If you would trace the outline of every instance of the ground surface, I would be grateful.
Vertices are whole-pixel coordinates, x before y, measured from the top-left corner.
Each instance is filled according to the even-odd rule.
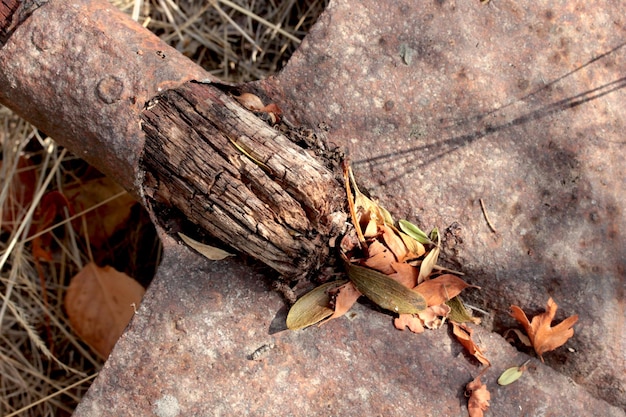
[[[398,218],[407,218],[425,226],[448,229],[446,258],[483,289],[472,294],[471,303],[490,312],[480,338],[494,366],[484,379],[494,396],[488,416],[587,415],[592,408],[597,415],[623,416],[626,396],[626,346],[624,300],[626,261],[624,211],[626,194],[624,80],[620,72],[626,62],[624,23],[619,2],[564,2],[547,8],[534,2],[432,2],[417,8],[413,2],[396,2],[382,9],[375,1],[354,4],[346,0],[333,2],[279,77],[257,84],[275,98],[288,117],[311,126],[328,125],[330,141],[348,149],[360,183]],[[444,330],[419,336],[393,330],[390,317],[361,305],[354,316],[301,332],[279,332],[284,303],[250,267],[236,261],[209,264],[182,248],[166,247],[165,260],[139,312],[75,415],[342,415],[467,415],[462,387],[480,371]],[[526,360],[498,334],[515,325],[506,313],[512,303],[529,312],[540,312],[551,295],[560,306],[557,320],[578,313],[575,337],[564,347],[545,355],[546,364],[533,360],[531,370],[513,386],[499,387],[493,383],[502,370]],[[478,203],[482,199],[497,233],[490,230]],[[251,359],[253,352],[267,345],[261,358]]]

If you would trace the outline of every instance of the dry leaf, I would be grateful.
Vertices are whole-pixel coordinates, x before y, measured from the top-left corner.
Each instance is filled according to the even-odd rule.
[[[425,249],[424,245],[419,242],[405,233],[399,232],[400,237],[407,248],[412,258],[418,258],[425,254]]]
[[[336,293],[334,300],[334,313],[329,317],[327,321],[333,319],[340,317],[346,313],[354,304],[361,295],[362,295],[354,285],[352,282],[348,282],[343,285],[331,291],[331,293]]]
[[[543,362],[542,354],[555,349],[563,345],[567,340],[573,336],[574,332],[572,326],[578,321],[578,315],[570,316],[554,327],[550,327],[558,306],[551,298],[549,298],[546,308],[546,312],[536,316],[530,322],[525,314],[519,306],[511,305],[511,315],[524,327],[527,334],[535,351]]]
[[[418,313],[418,317],[423,321],[424,326],[430,329],[436,329],[442,326],[444,322],[451,310],[450,307],[445,304],[434,306],[430,306],[422,312]]]
[[[259,112],[266,106],[259,97],[251,93],[244,93],[239,96],[233,96],[242,106],[251,111],[255,111]]]
[[[76,213],[89,209],[118,194],[118,197],[85,214],[87,227],[86,231],[76,226],[89,241],[91,245],[99,248],[104,246],[113,234],[124,227],[131,214],[132,207],[137,203],[123,188],[107,177],[101,177],[84,182],[80,182],[64,189],[64,193]]]
[[[459,341],[471,355],[473,355],[478,361],[487,366],[491,365],[489,360],[485,356],[484,354],[471,338],[472,332],[471,328],[464,324],[453,323],[453,332]]]
[[[219,248],[204,244],[196,241],[181,233],[178,233],[182,240],[189,246],[210,260],[222,260],[230,256],[235,256],[232,254]]]
[[[418,280],[419,283],[426,279],[431,275],[432,271],[436,264],[439,256],[440,251],[440,247],[437,245],[428,253],[422,262],[420,266],[420,270]]]
[[[141,285],[127,275],[116,270],[109,266],[101,268],[90,262],[76,275],[72,279],[67,291],[64,302],[66,311],[71,325],[75,332],[103,358],[107,358],[116,342],[121,335],[132,317],[134,312],[133,307],[139,305],[145,291]]]
[[[369,257],[362,262],[362,265],[380,272],[386,275],[392,274],[396,272],[391,266],[394,261],[395,263],[395,258],[391,251],[378,241],[373,241],[369,246],[368,251]]]
[[[470,417],[483,417],[484,413],[489,407],[490,393],[487,389],[486,385],[481,383],[480,377],[478,377],[466,385],[466,392],[470,394],[470,397],[468,401],[468,411]]]
[[[392,278],[406,287],[412,289],[416,286],[417,280],[419,273],[418,269],[409,264],[405,263],[397,262],[391,262],[391,268],[396,272],[388,275]]]
[[[445,274],[433,279],[425,281],[413,289],[423,295],[429,306],[442,304],[457,296],[464,289],[472,286],[456,276],[451,274]]]
[[[348,263],[346,263],[347,272],[350,279],[361,293],[380,307],[398,313],[407,313],[414,314],[423,310],[427,307],[425,299],[421,295],[397,282],[388,276],[372,269],[367,268]]]
[[[394,319],[394,326],[398,329],[404,331],[407,326],[411,332],[415,333],[423,333],[425,329],[424,328],[421,319],[417,315],[413,314],[400,314],[399,317]]]
[[[32,201],[36,187],[37,179],[37,173],[35,167],[29,159],[19,156],[14,171],[12,166],[4,166],[4,160],[0,160],[0,175],[3,179],[3,183],[10,178],[9,184],[3,184],[6,194],[0,217],[0,224],[3,230],[12,230],[19,226]]]
[[[328,291],[346,283],[348,281],[336,281],[323,284],[317,287],[303,296],[291,307],[286,320],[287,327],[292,330],[296,330],[304,328],[317,323],[333,314],[333,310],[330,306],[330,298]]]
[[[408,255],[408,251],[403,241],[399,235],[389,226],[384,225],[379,228],[382,230],[382,237],[386,245],[391,251],[395,256],[395,257],[398,262],[402,262],[406,257]]]

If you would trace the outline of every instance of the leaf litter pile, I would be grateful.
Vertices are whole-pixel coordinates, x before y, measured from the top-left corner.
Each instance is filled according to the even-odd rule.
[[[466,387],[469,417],[480,417],[488,407],[492,396],[480,379],[491,364],[483,351],[472,339],[472,330],[468,323],[479,324],[481,319],[472,316],[459,295],[468,288],[480,289],[459,277],[462,273],[446,269],[438,264],[441,247],[440,235],[436,226],[428,234],[406,220],[395,222],[387,210],[366,196],[359,190],[350,168],[344,163],[344,177],[350,214],[353,226],[341,240],[339,250],[348,278],[322,284],[297,300],[288,313],[286,324],[290,330],[299,330],[315,324],[321,325],[346,314],[360,297],[364,296],[379,307],[395,314],[393,325],[400,330],[408,329],[414,333],[422,333],[427,329],[433,330],[441,328],[447,321],[452,327],[452,332],[464,348],[485,367]],[[550,327],[558,306],[550,297],[545,313],[535,316],[530,322],[520,307],[511,305],[511,314],[524,328],[528,336],[518,333],[521,340],[532,346],[543,362],[542,354],[561,346],[574,334],[572,327],[579,317],[572,316],[555,326]],[[497,381],[502,385],[507,385],[518,379],[526,369],[526,363],[518,367],[508,368]]]

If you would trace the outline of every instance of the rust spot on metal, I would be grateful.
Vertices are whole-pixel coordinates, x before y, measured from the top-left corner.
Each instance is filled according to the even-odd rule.
[[[105,103],[110,104],[120,99],[124,88],[124,83],[122,79],[116,76],[111,75],[107,75],[102,79],[98,82],[97,89],[97,94],[100,99]]]

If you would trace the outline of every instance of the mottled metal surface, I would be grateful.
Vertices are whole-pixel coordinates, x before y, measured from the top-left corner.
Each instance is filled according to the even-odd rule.
[[[541,310],[551,295],[560,306],[557,319],[577,313],[581,317],[568,347],[546,355],[546,363],[611,403],[626,407],[626,318],[624,297],[626,286],[626,165],[623,158],[626,153],[626,77],[626,33],[622,1],[574,1],[550,2],[494,0],[485,5],[477,1],[444,1],[421,3],[418,8],[413,1],[392,2],[383,7],[376,1],[353,2],[335,1],[279,77],[261,84],[280,98],[287,116],[315,126],[322,123],[330,127],[329,137],[349,150],[358,180],[395,215],[419,222],[424,228],[453,226],[447,244],[447,258],[468,273],[470,281],[484,288],[471,302],[492,312],[492,327],[500,332],[515,324],[506,312],[512,303],[534,313]],[[490,231],[479,204],[481,199],[497,233]]]
[[[467,358],[445,329],[418,335],[394,330],[390,316],[360,305],[356,306],[349,316],[320,327],[297,332],[279,331],[284,322],[284,303],[277,293],[269,290],[269,280],[237,260],[213,262],[202,259],[185,247],[166,242],[167,251],[157,279],[151,286],[141,307],[95,382],[75,412],[75,416],[101,417],[126,415],[187,416],[289,416],[300,417],[323,416],[467,416],[463,387],[480,371],[475,361]],[[494,368],[483,379],[489,386],[494,398],[489,416],[584,415],[589,408],[604,416],[625,416],[622,411],[594,398],[567,378],[533,360],[527,373],[512,387],[498,387],[495,381],[502,370],[522,363],[526,358],[497,336],[477,327],[478,337],[486,347]]]
[[[497,333],[477,327],[478,337],[494,367],[483,377],[492,393],[492,406],[485,416],[624,416],[624,290],[625,252],[624,81],[622,71],[625,61],[623,12],[619,1],[581,2],[552,2],[550,8],[536,2],[493,0],[485,6],[478,1],[388,2],[335,0],[280,76],[260,85],[277,99],[289,119],[330,126],[330,139],[349,149],[359,181],[397,216],[446,229],[446,258],[468,273],[468,280],[484,289],[471,292],[472,303],[491,312],[485,326],[500,331],[514,324],[506,313],[512,302],[532,313],[540,311],[550,295],[559,303],[558,319],[577,313],[576,333],[566,346],[545,355],[546,366],[534,359],[528,372],[512,386],[498,387],[494,380],[505,369],[526,360]],[[284,318],[283,302],[255,269],[236,260],[211,263],[166,240],[164,262],[133,322],[76,412],[76,416],[158,415],[341,416],[467,416],[463,388],[480,370],[444,329],[419,336],[393,329],[391,317],[361,305],[355,308],[356,315],[300,332],[273,332]],[[481,198],[497,233],[490,231],[480,207]]]
[[[11,34],[8,41],[0,51],[0,102],[13,110],[124,186],[138,196],[141,189],[136,182],[142,178],[137,169],[144,138],[139,123],[139,114],[146,101],[161,91],[191,79],[205,79],[211,76],[104,0],[85,0],[69,2],[58,0],[51,0],[34,11],[30,17]],[[101,149],[111,149],[106,154]]]

